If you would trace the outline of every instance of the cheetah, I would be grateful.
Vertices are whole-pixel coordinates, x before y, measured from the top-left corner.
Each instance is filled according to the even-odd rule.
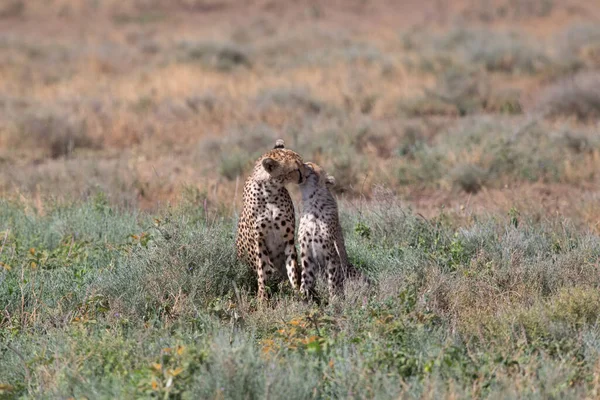
[[[347,278],[363,278],[360,273],[348,260],[343,235],[339,221],[337,202],[331,193],[329,188],[335,185],[335,178],[329,175],[318,165],[308,162],[305,166],[305,180],[300,185],[302,197],[302,211],[299,226],[298,241],[300,246],[302,271],[301,276],[301,293],[308,298],[317,299],[314,291],[315,275],[325,267],[330,297],[340,294],[343,286],[343,281]]]
[[[297,264],[297,251],[295,245],[295,214],[293,202],[284,184],[291,183],[301,184],[304,180],[305,168],[301,156],[293,151],[286,149],[283,140],[278,139],[273,149],[261,156],[256,162],[252,175],[246,180],[243,193],[243,206],[237,229],[236,245],[238,258],[253,268],[258,278],[258,299],[266,299],[265,282],[275,277],[281,280],[286,274],[294,290],[298,290],[300,282],[300,270]]]

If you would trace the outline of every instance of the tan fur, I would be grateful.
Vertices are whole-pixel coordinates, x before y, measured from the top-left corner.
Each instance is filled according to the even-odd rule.
[[[305,177],[303,159],[297,153],[284,148],[283,140],[278,140],[274,148],[259,158],[256,163],[252,174],[246,181],[243,194],[243,207],[238,226],[236,244],[238,257],[252,267],[258,278],[258,294],[261,299],[266,297],[265,281],[273,276],[280,278],[286,274],[293,288],[298,290],[300,282],[300,271],[297,264],[297,254],[295,244],[295,215],[293,203],[284,184],[291,183],[301,183]]]
[[[337,202],[329,190],[335,183],[335,179],[324,171],[320,166],[310,162],[305,164],[306,178],[300,186],[302,194],[302,211],[299,228],[298,241],[300,246],[302,271],[301,282],[301,292],[308,297],[314,297],[314,285],[317,272],[324,269],[327,276],[330,296],[334,296],[342,291],[345,278],[361,276],[359,272],[348,261],[342,230],[339,221]]]

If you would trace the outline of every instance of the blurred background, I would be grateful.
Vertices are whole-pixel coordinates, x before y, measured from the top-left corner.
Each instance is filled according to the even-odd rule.
[[[483,0],[435,1],[347,0],[343,1],[231,0],[1,0],[0,5],[0,197],[24,200],[42,212],[47,202],[79,199],[104,193],[112,204],[130,208],[152,209],[184,199],[228,212],[240,206],[241,187],[256,158],[281,137],[307,160],[317,162],[338,179],[337,193],[343,199],[373,199],[390,191],[423,215],[438,213],[441,208],[458,212],[506,212],[517,209],[539,217],[560,213],[600,231],[600,2],[587,0]]]

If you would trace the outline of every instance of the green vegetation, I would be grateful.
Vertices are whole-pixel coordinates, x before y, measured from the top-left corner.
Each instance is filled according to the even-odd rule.
[[[356,284],[347,285],[345,298],[320,307],[299,301],[284,284],[266,305],[256,303],[254,277],[235,261],[233,243],[234,220],[205,212],[201,207],[168,209],[155,217],[112,209],[102,195],[84,204],[58,205],[43,215],[20,204],[3,202],[0,211],[2,233],[0,302],[4,307],[0,322],[0,389],[5,397],[119,397],[158,396],[166,398],[395,398],[399,396],[423,396],[546,397],[577,398],[598,389],[598,324],[600,320],[599,272],[600,238],[558,220],[533,224],[514,210],[504,218],[477,218],[459,223],[444,215],[428,221],[397,205],[394,199],[382,199],[361,211],[342,215],[351,261],[376,281],[370,289]]]
[[[0,9],[0,398],[328,399],[597,398],[600,391],[600,191],[600,28],[597,2],[573,0],[366,1],[322,2],[211,0],[61,1],[3,0]],[[316,162],[334,176],[350,260],[373,284],[349,283],[342,298],[320,305],[304,303],[285,282],[271,286],[269,303],[256,302],[256,277],[235,259],[234,238],[243,184],[254,162],[280,138],[307,161]],[[320,280],[316,290],[327,300],[327,286]]]
[[[404,186],[438,187],[453,186],[473,194],[485,187],[498,188],[510,183],[531,182],[565,183],[592,182],[597,178],[589,165],[597,165],[600,141],[596,133],[591,129],[583,128],[576,130],[550,124],[534,116],[487,116],[477,115],[455,121],[442,128],[432,137],[428,137],[424,127],[418,124],[405,124],[403,131],[389,133],[390,127],[367,118],[355,120],[318,120],[279,136],[285,138],[287,146],[302,154],[304,159],[317,162],[329,171],[335,171],[337,183],[335,190],[357,194],[361,193],[365,179],[370,178],[389,187]],[[202,154],[219,168],[220,173],[229,180],[249,173],[257,156],[275,142],[277,135],[268,126],[258,125],[233,131],[226,137],[206,139],[202,144]]]

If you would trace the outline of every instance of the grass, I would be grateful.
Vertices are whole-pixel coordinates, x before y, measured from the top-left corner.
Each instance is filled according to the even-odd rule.
[[[595,153],[595,145],[588,146],[588,140],[596,143],[596,135],[587,136],[583,134],[557,131],[551,132],[546,131],[539,122],[535,123],[517,118],[518,124],[513,118],[495,119],[487,119],[473,118],[443,134],[437,136],[431,144],[422,146],[411,156],[416,159],[418,167],[413,169],[414,160],[399,166],[399,179],[405,182],[427,181],[442,184],[449,179],[457,181],[466,191],[470,192],[483,185],[500,185],[507,182],[503,177],[515,180],[559,182],[573,179],[579,181],[585,180],[585,173],[581,175],[571,169],[572,163],[581,160],[579,147]],[[448,176],[446,171],[453,171]]]
[[[585,137],[595,119],[593,96],[566,84],[574,71],[595,69],[595,23],[568,19],[555,26],[551,19],[564,8],[555,4],[544,14],[542,2],[494,1],[489,4],[496,16],[483,25],[463,16],[462,10],[451,6],[446,12],[448,20],[436,30],[425,24],[408,24],[401,21],[406,10],[385,9],[377,2],[355,6],[345,15],[336,7],[284,9],[280,19],[266,9],[250,10],[244,24],[230,21],[232,2],[183,2],[174,6],[158,0],[134,7],[113,2],[78,4],[65,1],[56,10],[39,3],[25,4],[19,14],[3,18],[23,29],[23,34],[5,34],[0,40],[0,56],[4,62],[0,104],[0,162],[20,167],[1,169],[0,189],[5,196],[33,199],[85,197],[99,186],[116,203],[155,209],[157,201],[177,201],[184,187],[194,185],[209,196],[210,204],[231,204],[239,178],[248,174],[257,155],[278,136],[306,158],[323,164],[341,182],[337,190],[351,197],[370,196],[379,183],[402,193],[414,193],[432,187],[445,197],[457,187],[473,192],[482,188],[501,188],[508,182],[594,182],[594,141],[590,139],[583,158],[570,157],[571,145],[560,142],[556,150],[543,139],[552,154],[528,162],[527,171],[515,171],[523,167],[498,166],[501,172],[490,171],[489,161],[446,159],[457,147],[438,139],[459,130],[464,116],[479,120],[498,119],[488,124],[505,136],[549,101],[556,117],[576,115],[580,121],[548,120],[540,127],[555,136],[566,130]],[[535,141],[521,141],[511,146],[521,159],[529,157]],[[94,27],[92,42],[83,43],[76,24]],[[290,29],[280,30],[280,23],[295,14],[304,17]],[[527,25],[532,21],[548,27],[548,34],[538,34]],[[478,170],[477,177],[459,178],[470,166]],[[504,128],[503,116],[514,116],[515,128]],[[269,132],[265,140],[252,141],[254,131]],[[45,35],[54,25],[61,26],[59,35]],[[360,20],[377,21],[368,30]],[[493,158],[501,158],[490,138]],[[414,137],[404,133],[414,128],[421,133]],[[182,27],[162,30],[166,25]]]
[[[407,58],[408,65],[417,68],[423,68],[435,70],[455,66],[463,66],[480,67],[490,72],[513,74],[533,74],[540,73],[551,66],[553,61],[543,42],[517,32],[507,32],[488,29],[456,27],[441,34],[433,34],[428,31],[422,31],[406,32],[402,34],[404,45],[408,50],[419,50],[419,59]]]
[[[462,116],[479,113],[486,111],[491,113],[512,114],[520,114],[522,110],[518,92],[513,90],[499,90],[494,94],[491,89],[489,79],[486,75],[478,71],[459,68],[447,68],[436,80],[435,89],[427,89],[422,96],[401,101],[399,107],[400,111],[411,117],[428,116]]]
[[[511,73],[534,73],[545,67],[549,62],[539,45],[529,44],[528,39],[513,33],[496,33],[483,30],[464,30],[458,29],[439,41],[438,46],[446,50],[461,52],[468,64],[482,65],[486,70]]]
[[[253,5],[227,0],[146,1],[138,2],[61,0],[53,3],[11,0],[0,6],[0,352],[0,398],[348,398],[594,398],[600,390],[598,264],[600,254],[598,184],[600,161],[595,82],[599,61],[597,7],[592,1],[494,0],[479,2],[396,2],[376,0],[312,6],[286,1]],[[270,285],[271,300],[263,305],[256,301],[256,277],[235,259],[234,238],[243,182],[256,159],[280,137],[306,160],[318,163],[334,176],[350,261],[369,277],[373,285],[348,284],[344,297],[319,306],[302,302],[285,283]],[[327,299],[326,285],[320,281],[317,291]]]
[[[554,394],[573,399],[597,389],[597,336],[600,238],[558,219],[536,224],[516,212],[503,218],[476,218],[460,223],[443,216],[428,221],[399,206],[393,198],[382,198],[362,209],[360,213],[344,211],[343,218],[351,261],[375,280],[373,288],[348,285],[345,299],[320,307],[303,303],[284,290],[274,294],[269,304],[256,304],[254,277],[234,259],[232,220],[200,210],[168,209],[156,216],[114,210],[101,195],[88,203],[56,206],[42,215],[17,203],[4,203],[0,217],[4,231],[0,299],[5,306],[0,324],[3,360],[0,381],[5,396],[75,396],[111,397],[159,395],[164,397],[241,398],[279,397],[308,398],[425,396],[544,397]]]
[[[431,134],[421,125],[395,122],[389,125],[376,122],[367,116],[348,121],[342,119],[331,123],[329,117],[317,118],[298,117],[307,125],[276,135],[275,130],[264,124],[231,131],[228,136],[203,142],[202,152],[228,181],[249,173],[257,156],[274,142],[277,136],[284,138],[288,147],[302,154],[304,158],[321,164],[329,171],[334,171],[338,183],[335,190],[354,195],[372,191],[374,185],[383,184],[389,187],[414,186],[439,188],[455,186],[469,192],[476,192],[483,187],[498,188],[510,182],[537,182],[560,183],[595,182],[597,177],[589,167],[597,163],[598,151],[598,138],[593,130],[583,129],[572,130],[563,126],[554,126],[540,118],[509,114],[490,116],[477,115],[450,123]],[[474,96],[464,96],[471,101]]]

